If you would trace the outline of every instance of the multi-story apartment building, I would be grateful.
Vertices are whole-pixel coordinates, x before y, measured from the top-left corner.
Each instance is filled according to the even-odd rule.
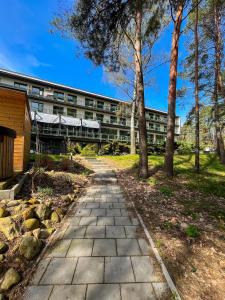
[[[33,121],[32,130],[32,139],[34,145],[37,135],[41,143],[42,147],[46,150],[54,149],[56,151],[63,151],[65,145],[65,141],[69,139],[75,141],[83,143],[102,143],[114,140],[129,142],[130,138],[130,113],[131,107],[130,103],[116,99],[67,86],[14,72],[0,68],[0,86],[9,86],[27,91]],[[155,144],[165,142],[167,126],[167,113],[162,111],[153,109],[146,107],[146,116],[148,140],[148,144]],[[180,135],[180,118],[176,116],[176,136]],[[138,129],[138,123],[136,119],[135,129],[136,127],[136,137],[137,143],[139,138]]]

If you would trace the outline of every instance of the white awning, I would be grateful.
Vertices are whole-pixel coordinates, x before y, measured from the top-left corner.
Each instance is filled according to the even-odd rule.
[[[99,123],[96,121],[92,120],[88,120],[82,119],[82,125],[83,127],[92,128],[99,129],[100,127]]]
[[[36,118],[37,122],[43,123],[54,124],[60,124],[71,126],[81,126],[81,119],[77,118],[70,117],[66,116],[62,116],[50,114],[39,112],[36,113]],[[82,125],[83,127],[99,129],[100,127],[99,123],[96,121],[92,120],[88,120],[82,119]],[[32,111],[31,113],[32,119],[33,120],[35,120],[35,112]]]

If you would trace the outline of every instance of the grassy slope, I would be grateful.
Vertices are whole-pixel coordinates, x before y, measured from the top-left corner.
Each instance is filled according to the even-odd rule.
[[[196,174],[193,169],[194,165],[194,153],[189,155],[175,155],[174,160],[175,177],[178,188],[180,184],[185,185],[190,188],[209,194],[213,194],[217,196],[225,196],[225,166],[221,165],[219,161],[215,155],[211,154],[202,154],[200,158],[201,164],[201,174]],[[162,169],[164,160],[163,156],[155,156],[153,155],[149,157],[149,165],[151,169],[153,174],[148,181],[152,185],[157,185],[166,184],[162,175],[156,170]],[[138,155],[124,155],[122,156],[104,156],[103,158],[109,161],[114,164],[116,168],[123,169],[131,169],[137,165],[138,161]]]

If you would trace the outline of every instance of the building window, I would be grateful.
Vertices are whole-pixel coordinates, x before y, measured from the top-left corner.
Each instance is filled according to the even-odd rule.
[[[44,92],[43,88],[39,88],[39,87],[32,86],[31,92],[33,95],[42,96],[43,94],[43,90]]]
[[[116,124],[117,122],[117,117],[113,116],[110,116],[110,123],[112,124]]]
[[[53,108],[53,114],[59,115],[57,114],[63,115],[63,107],[57,106],[54,105]]]
[[[22,90],[27,90],[27,84],[20,83],[16,82],[14,82],[14,86],[17,88],[24,89]]]
[[[130,136],[130,132],[128,131],[124,131],[120,130],[120,136],[124,136],[129,137]]]
[[[156,131],[160,131],[160,125],[159,124],[155,124],[155,129]]]
[[[100,101],[97,101],[97,107],[98,109],[102,109],[103,111],[104,107],[104,102]]]
[[[104,116],[101,114],[96,114],[96,119],[101,122],[103,122]]]
[[[64,100],[64,93],[62,93],[54,91],[54,96],[53,94],[54,99],[56,99],[62,101]]]
[[[155,120],[158,121],[160,120],[160,116],[159,115],[155,115]]]
[[[85,106],[90,107],[94,107],[94,100],[86,98],[85,99]]]
[[[149,123],[149,128],[150,130],[154,130],[154,124],[153,123]]]
[[[43,112],[43,103],[35,102],[31,102],[31,110],[34,111]]]
[[[77,110],[75,109],[67,108],[67,116],[70,116],[76,118],[77,114]]]
[[[93,119],[93,114],[94,113],[90,112],[85,111],[85,119]]]
[[[72,95],[68,94],[67,99],[68,102],[72,103],[76,103],[77,99],[77,96]]]
[[[117,110],[117,105],[115,104],[111,104],[110,109],[112,112],[116,112]]]
[[[120,118],[120,124],[124,126],[126,126],[126,119],[124,118]]]
[[[153,113],[149,113],[149,117],[152,121],[154,118],[154,114]]]
[[[164,132],[167,132],[167,126],[164,125]]]

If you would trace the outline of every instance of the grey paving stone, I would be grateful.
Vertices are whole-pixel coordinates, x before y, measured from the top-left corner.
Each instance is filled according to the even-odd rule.
[[[85,299],[86,289],[86,285],[57,285],[59,286],[54,286],[54,288],[51,294],[50,300],[64,300],[62,299],[71,300],[83,300]]]
[[[65,232],[63,238],[68,238],[72,239],[77,238],[83,238],[85,234],[86,228],[85,226],[69,226]]]
[[[106,238],[126,238],[125,231],[124,232],[124,227],[122,226],[106,226]]]
[[[48,300],[49,298],[49,296],[53,288],[53,286],[49,285],[45,286],[30,286],[27,288],[25,293],[23,297],[24,300]]]
[[[43,276],[40,283],[43,284],[70,284],[72,281],[72,279],[76,265],[77,261],[77,258],[53,258],[49,264],[46,271]]]
[[[92,252],[93,243],[93,239],[74,239],[72,241],[67,254],[67,257],[74,257],[87,256],[91,256]]]
[[[131,221],[129,217],[115,217],[115,225],[132,225]]]
[[[32,280],[30,282],[31,285],[37,285],[39,282],[45,271],[47,267],[50,262],[51,258],[50,257],[48,258],[43,258],[38,265],[37,269],[34,274]]]
[[[100,216],[105,216],[106,214],[106,210],[104,209],[92,209],[91,212],[91,216],[97,216],[95,217]]]
[[[152,283],[154,291],[155,291],[156,295],[159,300],[170,299],[170,296],[172,299],[171,295],[172,296],[169,288],[167,284],[168,283],[162,282],[154,282],[156,283]]]
[[[137,232],[138,226],[125,226],[125,230],[127,238],[136,238],[137,236]]]
[[[87,228],[85,237],[88,238],[104,238],[105,236],[105,226],[88,226]]]
[[[152,253],[151,247],[150,246],[146,240],[142,238],[138,239],[138,242],[141,249],[142,254],[145,255],[151,255]]]
[[[65,257],[70,245],[71,241],[66,239],[65,240],[61,240],[57,241],[52,245],[51,244],[48,250],[47,249],[46,256],[49,257]]]
[[[90,225],[96,225],[97,223],[97,217],[81,217],[80,223],[79,224],[80,226],[87,225],[87,226]]]
[[[97,239],[95,240],[94,241],[94,245],[93,249],[92,256],[115,256],[117,255],[116,250],[116,244],[115,240],[111,239]]]
[[[78,225],[80,221],[81,218],[79,217],[70,216],[72,217],[68,217],[66,220],[66,222],[67,222],[71,225]]]
[[[118,202],[121,203],[125,203],[126,202],[124,198],[123,199],[122,197],[118,199]]]
[[[124,208],[125,210],[126,206],[125,203],[113,203],[113,207],[115,208],[119,208],[123,209]]]
[[[74,284],[85,283],[101,283],[103,282],[104,264],[104,258],[102,257],[82,257],[78,259],[78,261],[73,281]]]
[[[90,284],[89,286],[88,284],[87,295],[87,300],[120,300],[120,288],[118,284]]]
[[[112,283],[129,282],[133,282],[135,281],[133,272],[130,258],[128,257],[106,257],[105,260],[105,282],[108,283]]]
[[[113,204],[115,203],[105,202],[104,203],[100,203],[100,208],[113,208]]]
[[[139,282],[150,282],[154,280],[153,273],[153,261],[147,256],[139,256],[135,257],[131,257],[135,278],[136,281]]]
[[[114,225],[114,218],[112,217],[98,217],[97,225]]]
[[[108,217],[109,216],[121,216],[121,210],[119,209],[107,209],[106,211],[108,212],[106,213]]]
[[[90,209],[99,208],[100,204],[101,203],[94,202],[92,203],[88,203],[86,204],[86,208]]]
[[[85,216],[89,216],[91,212],[91,209],[81,208],[83,209],[78,209],[75,214],[75,216],[81,216],[79,217]]]
[[[118,255],[120,256],[137,255],[141,255],[141,253],[139,245],[136,239],[117,239],[117,247]]]
[[[156,298],[153,291],[152,285],[149,283],[133,283],[129,284],[122,284],[121,286],[121,290],[122,300],[156,300]]]

